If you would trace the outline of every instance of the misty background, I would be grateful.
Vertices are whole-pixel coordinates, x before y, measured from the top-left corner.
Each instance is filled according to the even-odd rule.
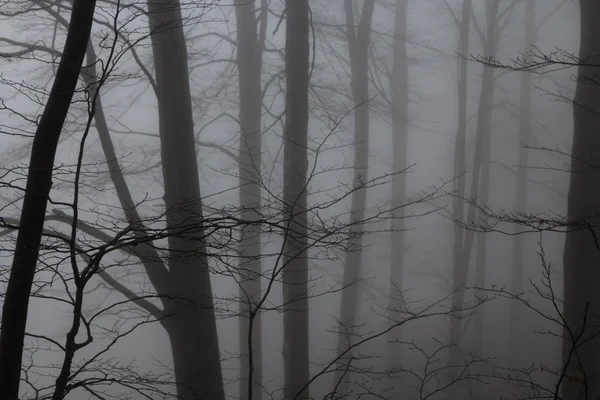
[[[311,380],[296,398],[409,399],[550,398],[562,365],[561,328],[543,315],[555,315],[563,297],[563,251],[566,229],[547,229],[539,220],[566,217],[577,66],[553,63],[523,71],[518,60],[535,63],[539,54],[579,54],[579,2],[566,0],[374,0],[365,58],[349,56],[348,26],[359,29],[369,1],[311,0],[309,34],[308,136],[306,197],[309,219],[308,278],[308,355]],[[289,398],[285,388],[284,314],[294,312],[285,308],[282,278],[271,273],[281,267],[286,237],[284,222],[286,102],[286,3],[278,0],[222,2],[165,1],[167,7],[181,7],[188,66],[198,177],[206,226],[206,242],[225,398]],[[130,228],[99,134],[98,113],[90,119],[90,107],[102,108],[118,162],[141,220],[156,237],[151,245],[168,264],[168,237],[163,234],[166,213],[159,120],[155,58],[145,2],[98,0],[90,43],[97,55],[95,77],[106,75],[100,87],[101,106],[83,71],[57,149],[46,230],[70,236],[71,204],[78,190],[78,246],[97,253],[101,242],[85,225],[115,235]],[[174,377],[173,338],[134,296],[160,307],[161,297],[143,266],[125,244],[101,256],[102,270],[112,281],[96,273],[85,287],[83,317],[95,315],[94,323],[77,334],[83,341],[90,333],[95,339],[76,353],[69,398],[216,398],[178,390],[174,384],[186,385]],[[8,281],[19,220],[32,139],[55,75],[67,32],[59,17],[68,20],[72,1],[23,0],[0,3],[0,183],[0,261],[3,285]],[[66,290],[74,286],[68,250],[49,234],[43,241],[28,314],[21,388],[22,399],[50,398],[64,355],[60,347],[73,323],[73,307]],[[253,367],[261,373],[251,396],[239,337],[245,312],[239,295],[244,242],[240,235],[247,220],[240,199],[240,168],[244,128],[240,123],[243,102],[247,108],[260,101],[260,162],[246,165],[261,188],[262,205],[251,218],[265,218],[253,233],[260,236],[260,294],[261,356]],[[264,34],[259,81],[262,98],[240,98],[240,70],[256,67],[240,64],[241,22],[238,8],[251,9],[257,40]],[[488,159],[484,154],[481,169],[489,168],[487,197],[471,190],[481,123],[484,70],[493,70]],[[407,81],[399,83],[407,101],[401,115],[406,155],[398,171],[394,143],[394,81],[399,63],[405,68]],[[465,171],[456,170],[456,149],[461,65],[467,65]],[[466,283],[456,282],[454,252],[457,225],[464,234],[475,233]],[[518,237],[523,237],[521,289],[512,287],[513,255]],[[530,91],[529,142],[522,143],[523,75]],[[353,61],[367,66],[367,92],[353,93]],[[467,54],[460,54],[460,30],[466,2],[471,4]],[[367,146],[356,137],[359,109],[368,110]],[[518,303],[519,349],[511,341],[511,303]],[[361,225],[356,230],[355,191],[367,193]],[[518,207],[518,176],[527,169],[525,210]],[[350,254],[359,255],[357,279],[347,278]],[[551,280],[555,304],[535,290]],[[486,55],[491,20],[498,50]],[[460,344],[451,335],[451,320],[461,321]],[[487,243],[482,263],[474,254],[483,236]],[[352,311],[352,321],[344,321],[340,314],[343,300]],[[402,265],[401,283],[391,278],[400,256]],[[79,155],[82,165],[78,189],[73,188]],[[367,167],[356,160],[355,149],[366,152]],[[405,25],[399,30],[397,8],[405,9]],[[403,184],[402,198],[394,198],[393,182]],[[451,303],[458,290],[465,294],[465,304]],[[526,43],[527,25],[534,27],[534,41]],[[454,211],[457,200],[465,210],[459,220]],[[512,212],[526,213],[531,224],[524,223]],[[466,193],[457,193],[458,180],[466,181]],[[518,157],[524,147],[528,149],[525,166]],[[356,19],[348,25],[348,3]],[[402,58],[393,50],[403,42]],[[460,358],[453,359],[453,348],[460,349]],[[533,19],[525,10],[533,2]],[[492,2],[499,8],[490,18]],[[91,65],[89,51],[83,67]],[[213,343],[197,342],[200,349]]]

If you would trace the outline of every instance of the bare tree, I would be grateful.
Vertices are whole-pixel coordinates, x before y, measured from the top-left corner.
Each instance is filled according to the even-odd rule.
[[[165,184],[166,225],[171,229],[168,240],[169,244],[168,268],[150,237],[145,234],[147,228],[140,216],[119,163],[110,135],[98,87],[95,83],[96,71],[93,64],[85,70],[84,79],[95,96],[96,126],[119,201],[128,223],[139,228],[134,231],[141,243],[131,254],[140,260],[164,308],[146,307],[148,303],[136,303],[161,321],[170,338],[178,393],[181,398],[190,399],[210,393],[209,397],[218,399],[224,397],[214,310],[206,252],[203,248],[206,238],[202,228],[202,213],[200,198],[188,70],[188,60],[180,5],[170,2],[148,3],[150,30],[155,66],[155,76],[141,63],[133,43],[120,31],[117,36],[124,42],[157,96],[159,113],[159,136],[161,140],[163,176]],[[106,281],[129,299],[136,299],[137,295],[113,279]],[[64,26],[65,22],[57,11],[40,1],[37,5]],[[100,240],[111,241],[111,236],[97,229],[86,232]],[[137,7],[130,8],[132,20],[145,11]],[[95,60],[94,48],[89,46],[87,50],[89,61]],[[98,25],[113,28],[110,22],[97,21]],[[68,10],[68,5],[63,4],[61,10]]]
[[[28,177],[11,273],[4,300],[2,318],[2,327],[0,337],[0,391],[7,400],[18,400],[19,392],[23,347],[30,294],[36,269],[49,194],[52,186],[52,176],[57,147],[64,123],[74,94],[92,27],[96,1],[87,2],[74,0],[65,47],[47,103],[37,128],[31,151]]]
[[[153,2],[149,22],[155,62],[155,77],[147,76],[156,92],[159,111],[159,134],[161,138],[163,177],[165,181],[165,207],[170,211],[166,213],[167,226],[170,226],[168,268],[161,258],[150,237],[145,234],[146,227],[139,214],[119,163],[110,134],[100,93],[94,84],[97,74],[94,62],[86,69],[83,77],[98,98],[95,104],[95,122],[112,180],[128,223],[141,228],[134,231],[141,243],[133,253],[142,262],[164,308],[147,307],[147,311],[161,321],[170,338],[173,352],[175,377],[181,399],[193,398],[210,392],[217,398],[224,396],[220,368],[220,360],[206,252],[201,249],[205,238],[201,223],[193,218],[202,220],[189,84],[187,73],[179,75],[179,68],[188,69],[186,44],[183,35],[180,6],[171,7],[170,2],[160,3]],[[122,285],[116,285],[115,289],[120,290],[129,300],[138,297]],[[88,45],[87,54],[91,62],[96,58],[94,48]],[[61,23],[61,16],[48,7],[44,9]],[[106,238],[99,229],[90,233],[99,239]],[[181,232],[190,232],[196,239],[191,241]],[[137,59],[134,47],[129,42],[129,48]],[[117,281],[108,279],[108,283],[114,286]],[[170,101],[168,96],[175,96],[176,100]],[[177,146],[184,146],[186,150],[178,150]],[[119,36],[128,43],[124,34]],[[185,140],[192,140],[191,147]],[[195,227],[192,231],[187,224]]]
[[[218,400],[224,398],[219,349],[212,292],[206,247],[206,236],[202,230],[203,219],[196,153],[186,43],[183,30],[180,1],[149,1],[147,4],[154,62],[158,105],[161,148],[167,228],[172,231],[169,237],[169,269],[152,263],[146,266],[149,277],[159,294],[175,293],[177,297],[185,298],[192,305],[170,300],[164,300],[164,310],[170,317],[164,324],[171,340],[179,396],[185,400],[200,396]],[[194,226],[192,235],[177,234]]]

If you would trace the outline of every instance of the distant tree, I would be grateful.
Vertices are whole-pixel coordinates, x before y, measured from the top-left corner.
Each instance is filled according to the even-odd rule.
[[[261,81],[268,17],[268,5],[266,0],[261,0],[258,19],[255,3],[242,0],[235,0],[235,12],[237,24],[237,66],[239,81],[239,121],[240,129],[238,162],[239,174],[240,217],[246,221],[259,220],[261,216],[262,190],[261,182],[262,176],[262,118],[263,96]],[[240,329],[239,333],[240,353],[240,395],[244,398],[258,400],[262,399],[262,335],[261,312],[252,312],[260,301],[261,295],[261,234],[259,225],[250,223],[243,227],[241,234],[239,274],[241,279],[239,287],[240,293]]]
[[[600,28],[596,22],[600,14],[600,6],[594,1],[581,1],[579,5],[581,21],[579,55],[559,49],[547,54],[535,47],[507,64],[490,57],[479,57],[474,59],[489,67],[526,73],[543,72],[553,69],[578,68],[575,96],[572,100],[574,121],[573,141],[570,153],[559,149],[538,148],[567,157],[570,161],[566,170],[570,176],[566,217],[558,216],[554,213],[536,214],[518,209],[512,212],[495,212],[476,202],[470,202],[481,211],[492,224],[474,224],[474,228],[487,232],[507,232],[498,227],[498,222],[506,222],[521,226],[520,235],[532,232],[542,233],[547,231],[564,233],[566,237],[563,259],[563,275],[564,299],[559,298],[551,277],[551,268],[546,260],[543,249],[539,252],[544,270],[542,283],[545,289],[534,285],[534,289],[544,299],[552,302],[552,312],[534,311],[549,322],[559,325],[562,333],[550,332],[562,340],[562,361],[558,369],[531,368],[528,377],[510,377],[522,383],[536,372],[547,372],[553,379],[553,387],[530,386],[539,393],[536,398],[550,397],[557,399],[600,398],[600,362],[598,356],[600,349],[598,319],[600,299],[596,283],[599,277],[597,260],[600,249],[597,238],[600,192],[597,188],[598,171],[597,156],[600,152],[600,141],[595,131],[600,125],[600,88],[596,74],[600,67],[599,46]],[[517,292],[507,297],[532,310],[532,303],[521,294]],[[527,23],[536,26],[532,21],[534,8],[529,4]],[[527,110],[527,92],[521,97]],[[496,289],[493,293],[507,293]],[[563,94],[558,99],[568,100]]]
[[[389,79],[392,103],[390,111],[392,119],[392,138],[393,156],[392,171],[394,175],[392,179],[392,186],[391,203],[394,210],[394,219],[392,219],[392,229],[390,247],[391,251],[390,266],[390,283],[389,308],[390,312],[403,310],[402,297],[405,268],[404,262],[405,256],[405,210],[402,206],[407,194],[406,185],[406,176],[403,172],[408,168],[408,118],[409,88],[407,42],[408,38],[408,0],[396,0],[395,9],[393,45],[393,62],[392,73]],[[388,340],[388,365],[393,366],[402,362],[398,348],[393,342],[400,339],[398,332],[391,331]]]
[[[25,332],[30,294],[35,275],[49,194],[52,187],[52,176],[54,168],[54,161],[59,140],[75,91],[91,31],[96,1],[74,0],[68,32],[63,53],[50,94],[37,128],[32,147],[27,182],[15,252],[9,281],[4,298],[0,338],[0,393],[8,400],[17,400],[19,396],[20,379]],[[57,383],[58,388],[64,389],[68,375],[61,374]],[[57,390],[55,398],[61,399],[63,390]]]
[[[457,66],[457,110],[458,118],[454,154],[454,173],[455,177],[453,190],[456,194],[453,199],[453,218],[457,221],[463,221],[465,216],[464,198],[466,197],[466,187],[465,176],[467,167],[466,148],[467,127],[468,63],[467,59],[459,55],[469,53],[469,43],[472,5],[471,0],[463,0],[462,9],[458,23],[459,32]],[[451,289],[453,293],[452,300],[453,307],[457,307],[464,303],[465,295],[464,287],[467,283],[469,265],[463,254],[463,249],[465,233],[459,224],[454,224],[453,236],[452,283]],[[460,345],[462,334],[462,319],[451,319],[449,337],[455,345],[450,349],[449,360],[450,365],[459,365],[461,354]],[[457,389],[455,385],[446,393],[449,399],[455,399]],[[453,371],[448,370],[451,380]]]
[[[521,73],[519,111],[519,138],[518,167],[515,192],[515,209],[527,213],[528,209],[529,188],[528,184],[529,176],[529,171],[527,167],[529,162],[529,148],[532,137],[532,76],[528,73]],[[516,235],[514,241],[511,275],[511,290],[515,293],[522,293],[524,284],[524,271],[525,235]],[[522,316],[522,306],[517,302],[510,302],[510,345],[511,351],[514,355],[514,362],[518,362],[522,357],[521,345],[523,341]],[[527,1],[525,5],[524,23],[525,39],[524,45],[526,50],[535,45],[536,39],[535,1]]]
[[[358,323],[357,315],[360,302],[360,294],[358,282],[361,278],[363,237],[363,225],[360,221],[365,219],[367,191],[359,188],[368,180],[369,148],[369,85],[368,68],[370,36],[375,4],[375,0],[365,0],[359,18],[355,17],[354,0],[344,0],[345,24],[345,29],[350,61],[350,84],[354,109],[354,149],[353,182],[354,187],[359,189],[352,191],[350,221],[354,233],[345,258],[343,280],[344,291],[342,292],[340,316],[340,332],[338,340],[338,352],[352,346],[355,339],[355,328]],[[346,393],[347,381],[351,379],[351,374],[347,374],[339,389],[341,393]],[[343,370],[334,377],[336,383],[342,379]],[[352,358],[352,351],[348,356]]]
[[[490,194],[492,115],[494,102],[495,82],[494,69],[483,66],[476,130],[476,143],[473,159],[469,198],[477,198],[481,204],[488,204]],[[459,83],[459,112],[456,144],[455,165],[457,198],[453,206],[455,218],[465,217],[462,201],[467,197],[460,197],[467,192],[463,176],[466,172],[466,80],[467,64],[459,59],[458,65]],[[464,301],[464,290],[467,280],[472,249],[476,233],[472,230],[462,233],[460,227],[456,227],[454,243],[454,267],[452,289],[454,294],[453,305],[456,306]],[[500,0],[492,0],[485,3],[485,32],[478,31],[486,57],[495,57],[499,42],[499,10]],[[487,235],[478,235],[477,240],[475,267],[475,285],[482,288],[485,284],[487,245]],[[451,366],[460,366],[462,354],[461,344],[463,333],[463,325],[461,320],[451,320],[450,325],[450,340],[455,344],[451,350],[449,362]],[[459,51],[468,51],[469,43],[469,28],[472,17],[472,3],[468,0],[464,0],[460,25]],[[482,355],[483,338],[482,333],[484,320],[483,307],[475,313],[473,351],[478,356]],[[466,221],[473,221],[478,218],[476,206],[469,206]],[[446,393],[449,399],[455,398],[457,387],[455,386]],[[464,57],[461,52],[458,57]]]
[[[480,203],[486,206],[489,202],[491,187],[491,170],[492,138],[493,123],[492,122],[496,84],[495,70],[483,65],[483,74],[481,80],[481,90],[479,100],[479,109],[477,114],[476,137],[476,146],[474,156],[474,164],[471,185],[471,198],[477,198]],[[499,20],[501,16],[499,12],[500,0],[493,0],[485,4],[486,27],[485,36],[483,40],[483,52],[486,57],[496,58],[501,31]],[[488,235],[478,235],[475,259],[475,275],[474,282],[477,287],[484,287],[486,283],[487,255]],[[473,327],[474,331],[473,350],[480,357],[483,351],[484,308],[481,308],[475,315]],[[469,212],[467,220],[475,220],[474,207],[469,208],[474,212]],[[470,247],[464,246],[465,255],[470,251]],[[472,231],[467,233],[466,241],[469,242],[469,235]]]

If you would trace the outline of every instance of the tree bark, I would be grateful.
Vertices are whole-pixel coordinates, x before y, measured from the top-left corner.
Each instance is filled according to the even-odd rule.
[[[354,162],[353,191],[351,201],[351,239],[349,245],[350,250],[346,253],[341,300],[340,323],[340,333],[338,341],[338,352],[340,353],[354,344],[355,337],[354,332],[358,320],[360,291],[359,284],[362,266],[363,226],[361,222],[365,220],[366,198],[367,194],[365,189],[361,187],[368,178],[369,136],[369,110],[368,51],[375,0],[365,0],[359,22],[356,26],[353,8],[353,0],[344,0],[344,7],[346,22],[346,33],[350,56],[351,88],[354,105]],[[334,385],[340,382],[338,388],[341,394],[346,392],[347,381],[351,380],[351,373],[346,373],[342,382],[343,368],[334,377]],[[353,351],[349,351],[347,356],[353,358]]]
[[[18,400],[22,357],[30,294],[38,258],[48,199],[52,184],[53,166],[60,136],[76,87],[90,35],[96,1],[74,0],[68,32],[63,53],[48,100],[36,131],[32,147],[24,200],[14,257],[3,306],[2,325],[0,336],[0,392],[6,400]]]
[[[284,399],[309,399],[309,389],[301,389],[309,382],[309,325],[307,231],[307,195],[306,190],[308,163],[307,147],[308,143],[308,122],[309,56],[309,0],[286,0],[286,34],[285,57],[286,81],[286,118],[284,136],[284,199],[289,226],[286,238],[283,276],[284,318],[284,342],[283,347],[285,382],[284,387]]]
[[[582,223],[587,229],[571,230],[567,233],[563,257],[564,273],[564,316],[567,326],[564,333],[563,348],[563,365],[566,369],[566,375],[562,385],[563,399],[596,399],[600,397],[600,344],[598,315],[600,311],[600,292],[597,285],[600,280],[600,253],[597,242],[600,207],[600,187],[597,181],[599,174],[598,156],[600,152],[600,88],[598,82],[598,66],[600,62],[600,3],[592,0],[580,0],[581,24],[581,37],[579,58],[586,65],[580,65],[576,92],[574,100],[574,129],[571,159],[570,187],[568,197],[568,220],[575,224]],[[573,336],[582,335],[577,343],[578,347],[573,349],[574,341]]]
[[[186,302],[164,298],[165,312],[169,317],[164,324],[171,340],[178,392],[182,399],[224,399],[220,355],[204,231],[196,152],[188,68],[188,58],[180,2],[176,0],[164,0],[147,2],[155,71],[159,117],[159,129],[164,188],[169,251],[169,277],[166,294],[184,298]]]
[[[519,145],[517,171],[515,208],[517,212],[526,213],[528,204],[528,171],[529,151],[527,147],[530,143],[532,134],[531,118],[532,102],[531,95],[532,75],[527,72],[522,72],[520,86],[519,132]],[[523,360],[522,355],[523,329],[522,305],[517,301],[511,301],[509,311],[509,323],[510,327],[509,338],[511,357],[514,365],[518,367]],[[515,294],[523,293],[525,234],[519,234],[514,238],[511,274],[511,289]],[[536,40],[535,1],[526,1],[525,6],[524,26],[525,34],[525,53],[529,50],[530,46],[534,46]]]
[[[240,133],[239,156],[239,193],[242,220],[251,222],[260,219],[261,196],[262,139],[261,124],[263,99],[261,87],[262,57],[266,35],[267,11],[266,0],[261,0],[260,24],[256,17],[255,3],[244,0],[234,0],[237,26],[237,64],[239,80],[239,107]],[[240,357],[240,394],[242,398],[258,400],[262,399],[262,338],[261,311],[255,309],[261,298],[261,235],[259,226],[251,223],[243,227],[240,245],[240,262],[239,266],[240,282],[239,294],[240,298],[240,326],[239,335]]]

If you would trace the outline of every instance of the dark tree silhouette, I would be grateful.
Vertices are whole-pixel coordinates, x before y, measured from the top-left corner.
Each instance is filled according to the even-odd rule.
[[[164,295],[164,312],[169,316],[163,324],[170,337],[179,396],[183,399],[206,398],[217,400],[224,398],[219,348],[208,260],[196,154],[187,50],[180,1],[148,1],[148,12],[155,71],[159,118],[159,130],[164,188],[169,251],[168,271],[164,265],[152,267],[151,263],[146,265],[147,274],[160,295]],[[171,294],[184,298],[186,302],[173,300]]]
[[[18,400],[24,339],[30,294],[37,264],[47,205],[52,183],[53,166],[59,140],[76,87],[91,32],[96,0],[74,0],[68,32],[63,53],[49,97],[35,134],[31,154],[25,194],[15,252],[8,285],[4,299],[0,339],[0,392],[3,398],[10,400]]]
[[[598,324],[598,313],[600,309],[600,292],[597,285],[600,278],[600,271],[598,267],[598,242],[595,234],[600,208],[600,187],[597,182],[598,174],[598,154],[600,154],[600,137],[597,130],[600,126],[600,89],[597,78],[600,61],[600,27],[598,20],[600,16],[600,3],[590,0],[581,0],[581,39],[579,58],[581,62],[574,104],[574,128],[571,161],[570,187],[568,197],[568,220],[572,222],[585,221],[591,228],[567,232],[563,258],[564,268],[564,294],[565,302],[564,315],[566,326],[564,334],[563,359],[568,380],[563,387],[563,395],[565,399],[587,398],[592,399],[600,397],[600,363],[599,359],[600,347]],[[582,343],[574,349],[574,339],[580,332],[584,334]]]
[[[283,273],[284,317],[284,358],[285,380],[284,399],[308,399],[309,365],[308,258],[306,253],[307,247],[307,193],[306,189],[308,166],[308,127],[309,55],[309,7],[308,0],[286,0],[286,47],[285,52],[286,78],[286,118],[284,136],[284,199],[289,226],[286,245],[285,269]]]

